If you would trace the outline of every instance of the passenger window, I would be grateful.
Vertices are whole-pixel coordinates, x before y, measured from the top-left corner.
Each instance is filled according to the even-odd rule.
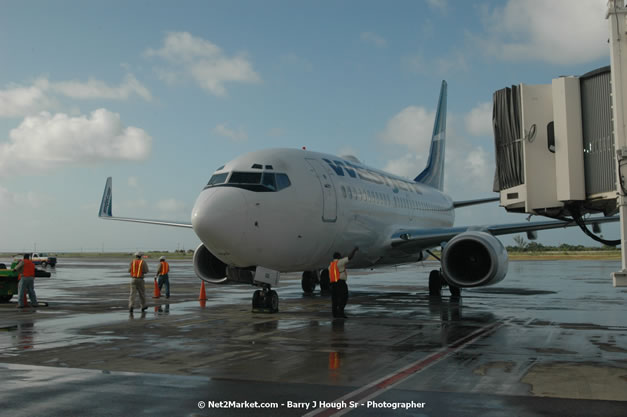
[[[277,191],[281,190],[290,186],[291,184],[290,180],[286,174],[276,174],[275,177],[276,181]]]
[[[353,199],[352,190],[350,186],[346,188],[348,188],[348,193],[349,199]]]
[[[344,186],[341,186],[342,194],[343,194],[343,198],[345,198],[346,200],[347,196],[346,190]]]

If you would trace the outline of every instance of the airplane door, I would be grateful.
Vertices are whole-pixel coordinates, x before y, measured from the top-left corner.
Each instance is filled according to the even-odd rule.
[[[323,207],[322,220],[326,222],[335,222],[337,219],[337,204],[335,187],[330,175],[324,168],[319,161],[312,159],[306,159],[306,160],[315,172],[321,184],[323,197]]]

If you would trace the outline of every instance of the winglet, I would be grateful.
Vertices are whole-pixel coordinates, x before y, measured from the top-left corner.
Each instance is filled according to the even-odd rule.
[[[106,181],[105,189],[104,190],[99,212],[98,217],[112,217],[112,177],[108,177]]]
[[[445,135],[446,125],[447,101],[447,83],[443,79],[438,104],[435,120],[427,167],[413,180],[438,189],[442,191],[444,180]]]

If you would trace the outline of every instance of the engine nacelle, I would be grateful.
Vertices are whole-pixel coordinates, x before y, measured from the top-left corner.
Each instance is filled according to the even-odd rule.
[[[215,284],[222,284],[227,282],[226,269],[227,265],[217,258],[201,243],[196,249],[193,256],[193,263],[195,272],[198,277],[204,281]]]
[[[449,241],[443,248],[441,262],[444,278],[450,284],[461,288],[466,287],[474,287],[491,285],[499,282],[504,279],[508,268],[508,258],[507,251],[499,240],[489,233],[476,231],[470,231],[459,234]]]

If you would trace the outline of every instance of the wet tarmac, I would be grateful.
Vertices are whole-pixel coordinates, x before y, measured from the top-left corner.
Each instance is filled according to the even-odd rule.
[[[437,264],[431,262],[373,271],[353,271],[349,276],[350,299],[346,319],[331,319],[329,295],[303,295],[298,274],[284,274],[280,288],[279,314],[251,313],[252,286],[207,286],[207,302],[198,301],[200,283],[194,276],[191,261],[171,261],[172,298],[149,299],[149,310],[128,315],[127,260],[85,259],[61,259],[49,278],[36,279],[37,296],[49,306],[18,311],[15,302],[0,305],[0,416],[106,416],[129,415],[172,416],[300,416],[304,415],[501,416],[627,416],[627,290],[612,287],[610,273],[619,269],[618,261],[511,261],[508,278],[497,286],[463,291],[461,300],[450,297],[445,289],[441,298],[428,297],[427,276]],[[152,279],[146,279],[147,295],[152,295]]]

